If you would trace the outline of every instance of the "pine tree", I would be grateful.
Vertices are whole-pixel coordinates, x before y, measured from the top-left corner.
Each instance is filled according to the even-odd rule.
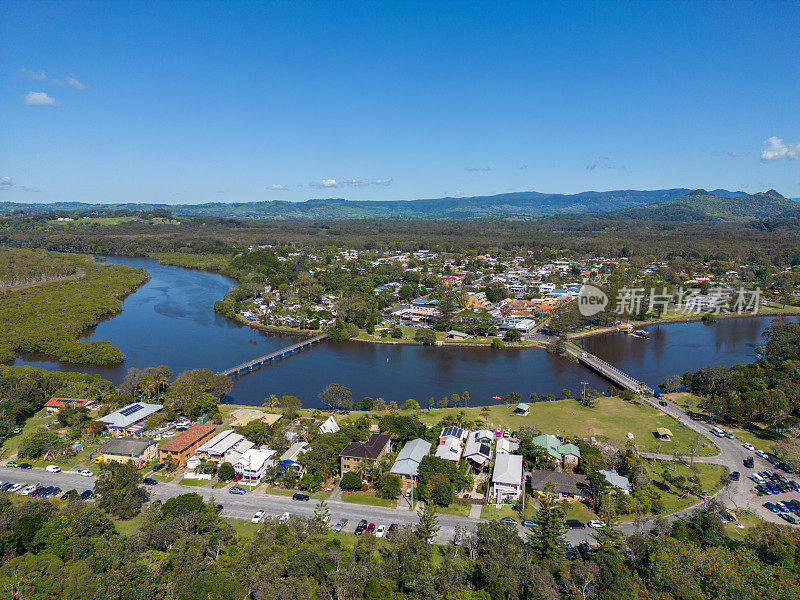
[[[324,532],[327,532],[330,518],[330,512],[327,504],[324,500],[320,500],[315,507],[312,520],[318,529]]]
[[[415,533],[419,539],[428,544],[432,543],[440,529],[438,518],[436,515],[434,507],[430,503],[425,503],[424,508],[418,512],[419,516],[419,522],[415,530]]]
[[[565,527],[564,514],[555,499],[555,487],[552,481],[548,481],[545,487],[544,494],[540,501],[540,506],[536,520],[537,526],[528,536],[529,542],[542,563],[549,564],[552,568],[556,568],[564,563],[565,559],[564,549],[565,545],[563,534]]]

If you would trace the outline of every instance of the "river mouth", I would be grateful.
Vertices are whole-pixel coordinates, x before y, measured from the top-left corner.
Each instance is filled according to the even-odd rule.
[[[332,381],[350,387],[357,402],[366,396],[400,404],[414,398],[424,409],[448,396],[469,391],[472,406],[493,404],[514,391],[526,400],[531,394],[560,396],[565,388],[577,393],[585,380],[589,388],[606,391],[608,382],[574,362],[535,348],[506,348],[502,350],[464,347],[433,347],[326,341],[267,365],[250,374],[234,378],[234,387],[226,402],[259,406],[272,394],[298,396],[306,409],[321,406],[318,395]],[[298,342],[296,335],[259,331],[216,314],[212,306],[236,283],[222,275],[163,265],[154,259],[109,257],[106,262],[147,268],[151,279],[124,300],[121,312],[102,321],[81,339],[110,341],[127,356],[122,365],[104,366],[65,364],[40,355],[21,355],[14,363],[55,370],[93,373],[120,384],[128,369],[167,365],[174,373],[199,367],[221,371]],[[696,323],[662,325],[651,329],[651,340],[640,340],[617,332],[581,340],[584,348],[654,388],[667,377],[710,365],[730,365],[755,361],[755,348],[764,342],[761,335],[773,317],[723,320],[712,326]]]

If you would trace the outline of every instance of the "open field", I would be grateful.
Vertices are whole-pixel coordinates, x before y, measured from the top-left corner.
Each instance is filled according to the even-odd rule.
[[[389,500],[377,497],[374,491],[372,490],[366,492],[342,492],[342,500],[345,502],[393,508],[397,506],[397,501],[394,499]]]
[[[737,521],[726,523],[724,527],[726,534],[732,539],[736,541],[740,541],[744,539],[749,530],[754,527],[763,522],[757,515],[748,511],[742,510],[736,513]]]

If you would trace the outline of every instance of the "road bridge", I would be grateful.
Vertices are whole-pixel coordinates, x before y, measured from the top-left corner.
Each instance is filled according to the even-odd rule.
[[[305,349],[326,339],[327,334],[322,334],[317,336],[303,340],[297,343],[260,357],[219,372],[217,374],[229,376],[234,376],[245,375],[258,369],[268,363],[283,358]]]

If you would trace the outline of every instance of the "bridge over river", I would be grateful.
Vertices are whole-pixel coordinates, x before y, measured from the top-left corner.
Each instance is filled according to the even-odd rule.
[[[569,354],[576,358],[580,363],[613,383],[622,389],[626,389],[645,396],[654,396],[654,390],[646,385],[620,370],[609,363],[592,354],[567,344],[566,349]]]
[[[279,350],[244,363],[237,365],[226,370],[220,371],[216,374],[230,376],[244,375],[258,369],[265,364],[283,358],[300,351],[326,339],[327,335],[324,334],[303,340],[297,343]]]

